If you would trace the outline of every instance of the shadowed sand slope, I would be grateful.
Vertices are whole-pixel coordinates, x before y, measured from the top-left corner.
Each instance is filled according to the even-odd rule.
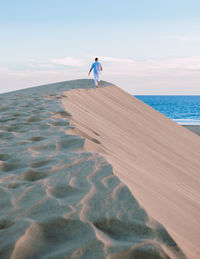
[[[68,111],[72,116],[73,125],[77,127],[70,133],[80,135],[87,139],[85,145],[86,150],[99,152],[113,165],[114,173],[121,181],[127,185],[134,196],[150,215],[156,219],[164,225],[189,258],[200,258],[200,145],[199,136],[180,126],[166,117],[114,85],[101,89],[79,90],[73,90],[66,93],[67,98],[61,100]]]
[[[184,125],[182,126],[190,130],[200,136],[200,125]]]
[[[93,80],[77,80],[28,89],[6,94],[0,96],[0,137],[1,141],[0,154],[0,259],[10,258],[15,259],[33,259],[50,258],[54,259],[67,258],[77,259],[82,258],[94,259],[149,258],[184,258],[183,254],[163,226],[148,216],[146,212],[139,204],[127,187],[113,172],[113,167],[100,153],[87,151],[83,148],[86,138],[96,145],[101,145],[103,154],[105,148],[101,144],[104,130],[106,134],[108,128],[102,123],[103,130],[97,129],[92,130],[90,124],[83,126],[83,137],[65,133],[73,128],[70,124],[71,117],[69,113],[63,109],[61,101],[67,99],[62,92],[76,88],[93,88]],[[102,90],[87,92],[96,104],[94,92],[105,94]],[[77,90],[79,98],[84,92]],[[83,105],[81,100],[80,109],[86,109]],[[103,86],[108,86],[109,84],[103,81]],[[114,143],[119,141],[116,135]],[[75,107],[80,105],[76,102]]]

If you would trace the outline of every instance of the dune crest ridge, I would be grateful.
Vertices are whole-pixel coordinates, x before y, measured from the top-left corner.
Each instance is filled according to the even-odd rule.
[[[122,182],[127,185],[134,196],[150,215],[164,225],[186,255],[190,258],[200,258],[200,182],[199,178],[200,170],[200,142],[198,136],[167,118],[166,117],[127,93],[116,86],[102,87],[104,88],[84,90],[86,89],[71,90],[65,93],[67,98],[63,98],[62,102],[67,111],[72,115],[71,121],[75,128],[69,133],[83,136],[86,140],[84,148],[89,151],[95,151],[103,155],[113,167],[114,174],[120,178]]]

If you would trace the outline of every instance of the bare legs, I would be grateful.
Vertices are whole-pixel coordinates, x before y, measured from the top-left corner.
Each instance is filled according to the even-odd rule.
[[[100,86],[100,81],[97,81],[96,89],[97,88],[101,87]]]

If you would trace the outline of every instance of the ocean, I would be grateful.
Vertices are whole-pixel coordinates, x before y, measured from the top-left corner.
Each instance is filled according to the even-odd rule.
[[[138,96],[134,96],[155,109],[176,122],[181,125],[200,125],[200,96],[182,96],[162,95],[136,95]]]

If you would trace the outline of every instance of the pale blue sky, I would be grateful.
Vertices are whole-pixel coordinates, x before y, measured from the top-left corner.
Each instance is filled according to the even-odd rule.
[[[86,78],[89,67],[95,56],[100,57],[104,70],[102,74],[102,79],[113,82],[133,94],[200,94],[199,82],[200,78],[200,34],[200,0],[194,0],[125,0],[121,1],[113,0],[78,0],[74,1],[62,0],[0,0],[0,41],[1,45],[0,52],[0,92],[5,92],[27,87],[54,82],[80,78]]]

